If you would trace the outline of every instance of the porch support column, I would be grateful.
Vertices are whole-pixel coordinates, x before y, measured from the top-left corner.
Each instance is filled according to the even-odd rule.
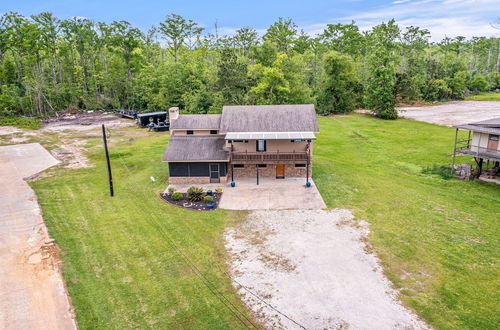
[[[480,177],[482,173],[483,159],[484,158],[480,158],[479,161],[478,165],[478,169],[477,178],[479,178]]]
[[[256,184],[259,185],[259,168],[257,163],[256,166]]]
[[[231,163],[231,181],[234,182],[234,165],[235,164]]]
[[[456,130],[454,145],[454,150],[453,154],[451,170],[452,174],[454,173],[454,169],[456,154],[456,149],[458,134],[459,129],[457,127]]]

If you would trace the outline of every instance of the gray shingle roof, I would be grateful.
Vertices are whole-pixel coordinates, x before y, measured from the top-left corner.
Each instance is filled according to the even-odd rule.
[[[170,125],[170,129],[219,129],[221,116],[220,114],[182,114],[176,119],[171,121]]]
[[[454,127],[462,129],[471,130],[477,132],[493,134],[500,135],[500,118],[493,118],[495,119],[491,119],[467,124],[459,125],[454,126]]]
[[[308,132],[319,132],[315,109],[311,103],[306,105],[274,105],[232,106],[224,106],[223,108],[220,126],[221,132],[293,132],[297,131]]]
[[[187,136],[177,136],[173,135],[168,144],[162,160],[170,162],[197,161],[229,161],[229,152],[223,149],[225,142],[224,138],[220,136],[195,136],[191,135]]]

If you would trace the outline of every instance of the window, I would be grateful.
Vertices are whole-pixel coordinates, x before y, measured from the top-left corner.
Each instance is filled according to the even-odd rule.
[[[489,136],[489,140],[494,141],[499,141],[499,135],[495,135],[491,134]]]
[[[210,134],[213,135],[218,134],[218,131],[216,130],[210,130]]]
[[[234,164],[234,166],[233,164],[234,168],[244,168],[244,164]]]
[[[267,166],[267,164],[258,164],[257,166],[260,168],[266,168]]]
[[[266,150],[266,141],[264,140],[256,140],[256,151],[261,152],[265,152]]]
[[[295,167],[298,168],[305,168],[306,166],[306,164],[295,164]]]
[[[186,133],[188,135],[193,135],[194,134],[193,130],[187,130]]]

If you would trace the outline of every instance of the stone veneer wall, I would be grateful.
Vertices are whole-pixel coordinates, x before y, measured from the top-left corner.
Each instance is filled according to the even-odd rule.
[[[194,184],[192,185],[199,184],[209,184],[210,182],[210,178],[208,177],[169,177],[168,182],[169,180],[169,184]],[[220,179],[220,183],[227,183],[229,177],[225,176],[221,176]]]
[[[246,164],[244,168],[234,168],[234,179],[251,177],[252,178],[256,178],[256,169],[255,164]],[[306,177],[306,168],[297,168],[292,164],[285,164],[285,177]],[[267,164],[267,167],[263,168],[259,168],[259,177],[276,177],[276,164]],[[229,181],[231,178],[231,165],[229,165],[228,170],[228,175]],[[310,164],[309,169],[309,178],[312,174],[312,167]]]

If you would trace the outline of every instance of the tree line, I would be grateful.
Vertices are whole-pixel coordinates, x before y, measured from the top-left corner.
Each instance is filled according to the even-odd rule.
[[[82,18],[61,20],[46,11],[28,18],[12,11],[0,16],[0,116],[15,115],[46,117],[69,107],[83,109],[105,109],[122,108],[155,111],[177,106],[189,113],[219,113],[223,105],[254,104],[292,104],[315,103],[320,114],[345,113],[360,107],[371,109],[381,118],[393,119],[398,116],[394,106],[399,102],[434,101],[463,98],[466,92],[500,89],[499,63],[500,59],[500,38],[475,37],[470,39],[463,37],[445,38],[439,42],[430,42],[429,30],[413,26],[402,29],[392,20],[363,33],[356,24],[328,24],[320,34],[313,36],[306,34],[290,19],[280,18],[261,36],[252,27],[242,27],[232,35],[219,35],[217,24],[213,33],[208,33],[194,21],[175,14],[168,15],[164,21],[144,32],[125,21],[115,21],[109,24]]]

